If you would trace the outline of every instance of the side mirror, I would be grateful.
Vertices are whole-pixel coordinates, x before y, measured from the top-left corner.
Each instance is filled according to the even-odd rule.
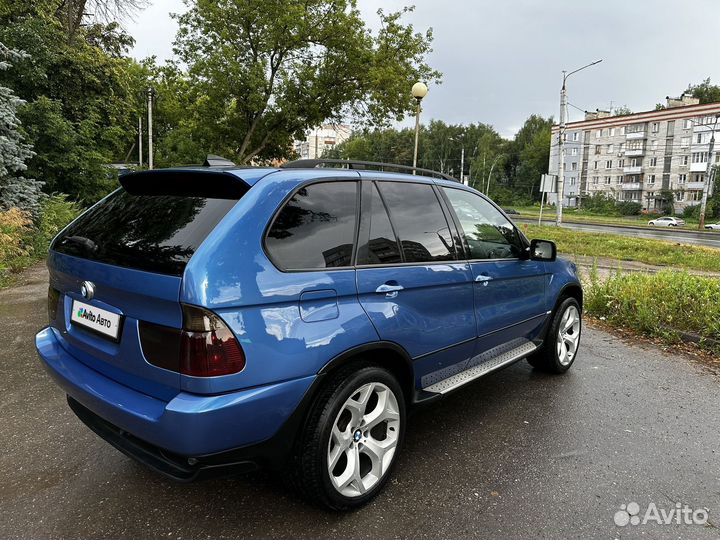
[[[556,244],[553,241],[533,239],[530,245],[530,259],[538,261],[546,261],[551,262],[556,260],[557,252]]]

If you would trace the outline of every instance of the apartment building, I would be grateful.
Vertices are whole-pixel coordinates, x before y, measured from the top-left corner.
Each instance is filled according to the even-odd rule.
[[[652,211],[661,207],[663,199],[660,191],[671,190],[674,194],[676,213],[690,205],[699,204],[707,177],[709,159],[720,164],[720,133],[716,133],[714,156],[709,156],[709,143],[720,108],[720,103],[700,105],[697,99],[682,95],[679,99],[667,98],[667,108],[621,116],[613,116],[607,111],[600,110],[586,114],[584,120],[566,124],[565,141],[565,177],[563,205],[576,207],[584,197],[596,193],[604,193],[619,201],[635,201],[642,205],[643,210]],[[559,167],[558,126],[553,126],[549,168],[550,174],[557,175]],[[556,201],[556,194],[550,194],[548,200],[552,203]]]
[[[322,157],[324,151],[331,149],[348,139],[352,133],[350,126],[342,124],[325,124],[307,132],[305,140],[299,140],[295,142],[295,150],[299,157],[305,159],[313,159]]]

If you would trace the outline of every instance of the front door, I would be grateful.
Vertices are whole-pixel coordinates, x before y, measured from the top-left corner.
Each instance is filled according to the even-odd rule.
[[[476,328],[473,306],[473,285],[468,262],[457,260],[456,243],[432,184],[407,181],[364,181],[362,214],[358,258],[357,282],[360,301],[381,339],[400,344],[413,359],[419,387],[427,386],[461,371],[474,351]]]
[[[527,345],[538,338],[547,315],[545,311],[545,266],[543,262],[528,260],[521,257],[525,248],[524,242],[516,228],[491,202],[479,195],[467,190],[445,187],[443,191],[456,215],[463,237],[472,275],[478,340],[475,355],[482,355],[491,349],[501,351],[508,347]]]

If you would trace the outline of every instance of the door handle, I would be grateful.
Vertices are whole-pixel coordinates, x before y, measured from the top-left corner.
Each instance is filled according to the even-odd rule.
[[[489,281],[491,281],[493,278],[490,276],[480,274],[475,277],[474,281],[477,283],[482,283],[483,286],[487,286]]]
[[[404,288],[403,286],[396,284],[392,284],[386,283],[377,287],[375,292],[380,294],[385,293],[387,298],[393,298],[397,297],[399,291],[403,290]]]

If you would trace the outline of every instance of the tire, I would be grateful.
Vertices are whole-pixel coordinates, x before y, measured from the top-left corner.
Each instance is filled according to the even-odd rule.
[[[582,325],[581,316],[581,311],[578,301],[571,297],[564,297],[560,302],[554,313],[553,318],[541,349],[529,356],[527,360],[535,368],[550,373],[561,374],[566,372],[574,363],[580,343]],[[560,337],[563,326],[572,321],[574,316],[574,322],[572,322],[565,335],[563,342],[564,348],[560,347]]]
[[[296,490],[310,502],[334,510],[349,510],[366,504],[380,492],[390,476],[403,441],[406,419],[406,407],[402,389],[395,378],[389,371],[367,362],[358,362],[339,370],[324,384],[310,409],[305,425],[296,442],[288,473]],[[359,429],[383,415],[387,418],[368,430]],[[332,458],[336,462],[332,473],[328,465]]]

